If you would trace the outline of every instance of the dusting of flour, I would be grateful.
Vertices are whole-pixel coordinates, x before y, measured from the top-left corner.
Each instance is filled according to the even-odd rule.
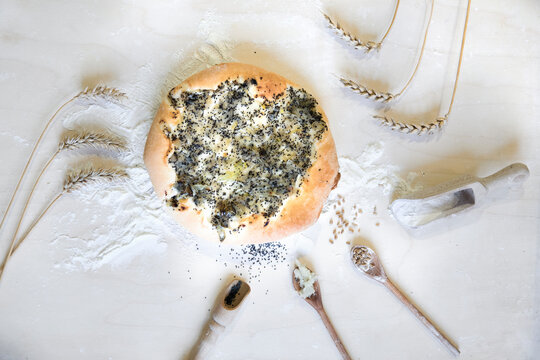
[[[377,199],[381,199],[380,194],[386,195],[385,198],[392,194],[408,192],[412,190],[410,184],[416,175],[413,173],[409,174],[406,180],[398,175],[398,167],[382,162],[382,157],[384,153],[384,144],[381,142],[373,142],[366,145],[360,154],[355,157],[351,157],[343,156],[338,159],[340,168],[341,177],[337,188],[332,191],[327,202],[322,212],[327,212],[331,205],[335,204],[338,200],[338,196],[345,196],[357,204],[363,206],[374,206]]]
[[[168,241],[181,241],[181,245],[190,249],[195,249],[197,245],[193,236],[174,222],[165,212],[154,192],[142,158],[146,137],[156,111],[164,96],[169,90],[191,75],[215,64],[232,60],[229,54],[230,44],[224,41],[205,44],[189,56],[176,54],[160,63],[148,63],[140,68],[133,83],[119,86],[128,96],[127,109],[113,108],[103,109],[95,106],[70,113],[63,122],[66,128],[89,125],[98,125],[106,127],[127,138],[129,145],[129,152],[118,159],[126,168],[129,178],[126,183],[116,186],[97,189],[87,189],[71,197],[65,206],[77,207],[77,213],[68,213],[60,218],[54,232],[55,252],[61,247],[61,260],[56,263],[57,268],[68,270],[95,270],[103,266],[123,266],[142,256],[160,256],[166,252]],[[186,250],[185,254],[194,253]],[[172,69],[165,72],[161,69]]]

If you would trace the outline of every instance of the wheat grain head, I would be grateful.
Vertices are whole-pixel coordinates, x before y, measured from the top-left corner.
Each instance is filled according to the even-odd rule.
[[[71,193],[80,190],[85,187],[91,185],[98,185],[110,183],[127,178],[128,176],[127,172],[122,167],[97,167],[92,164],[86,164],[86,165],[72,169],[66,173],[63,188],[63,193]]]
[[[353,91],[367,98],[372,100],[386,103],[394,99],[396,96],[390,93],[386,92],[382,92],[372,89],[366,87],[351,80],[340,78],[341,83]]]
[[[106,108],[111,104],[122,107],[125,107],[123,103],[127,97],[125,93],[117,89],[101,85],[98,85],[91,89],[87,87],[86,89],[82,91],[74,97],[75,103],[85,106],[97,105],[101,107]]]
[[[391,117],[379,115],[372,116],[377,119],[381,122],[381,125],[389,127],[393,130],[396,130],[402,133],[409,134],[413,134],[422,135],[434,133],[436,131],[440,131],[446,124],[449,118],[446,116],[436,118],[433,122],[425,124],[408,124],[401,122],[397,121]]]
[[[117,135],[105,130],[79,129],[81,130],[74,130],[66,131],[62,136],[58,146],[58,150],[77,150],[86,147],[92,147],[115,151],[123,151],[127,150],[127,145],[125,139]]]
[[[347,43],[352,46],[356,49],[361,49],[368,53],[374,50],[379,50],[381,46],[381,42],[365,41],[360,40],[349,32],[346,31],[338,22],[333,20],[326,13],[322,13],[325,18],[327,22],[329,27],[335,32],[337,36]]]

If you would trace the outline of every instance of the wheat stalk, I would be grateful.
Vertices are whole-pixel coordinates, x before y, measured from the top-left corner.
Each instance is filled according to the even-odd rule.
[[[397,0],[396,3],[392,19],[388,27],[381,40],[377,41],[364,41],[360,40],[351,33],[345,30],[338,22],[333,20],[331,17],[324,13],[322,13],[327,22],[329,27],[344,41],[356,49],[363,49],[367,54],[373,50],[379,50],[390,31],[394,23],[397,13],[399,6],[400,0]]]
[[[27,210],[29,204],[41,178],[58,154],[63,151],[73,151],[82,149],[87,147],[100,148],[108,150],[122,151],[126,149],[126,143],[124,139],[112,133],[102,130],[93,130],[84,129],[80,130],[74,130],[65,132],[59,143],[56,151],[47,162],[37,177],[27,198],[20,216],[14,233],[11,240],[12,245],[14,243],[19,231],[22,222]]]
[[[394,130],[397,130],[403,133],[410,134],[415,134],[422,135],[427,133],[431,133],[437,130],[441,130],[446,124],[453,107],[459,79],[466,36],[468,21],[470,12],[471,0],[468,0],[467,8],[461,43],[460,51],[454,84],[450,103],[446,114],[437,118],[432,122],[424,124],[407,124],[396,120],[387,116],[375,115],[374,118],[378,119],[383,126],[387,126]]]
[[[117,89],[104,86],[97,86],[92,89],[85,89],[61,105],[47,122],[34,145],[32,151],[20,176],[15,189],[5,211],[1,222],[0,223],[0,229],[2,228],[23,180],[38,148],[45,134],[52,124],[54,120],[61,111],[63,109],[71,103],[75,103],[82,106],[98,105],[106,108],[108,103],[121,106],[121,102],[126,98],[125,94]]]
[[[110,184],[115,181],[127,178],[129,176],[124,169],[119,167],[97,167],[91,164],[72,169],[66,173],[62,189],[53,199],[41,213],[28,229],[24,235],[16,243],[14,236],[11,242],[9,250],[0,266],[0,279],[7,263],[12,255],[42,218],[55,203],[64,195],[79,191],[88,186],[93,185],[103,185]]]
[[[395,94],[388,92],[384,92],[369,88],[353,81],[342,78],[340,79],[343,85],[349,88],[355,92],[369,99],[380,102],[388,102],[395,99],[403,94],[410,84],[415,76],[420,65],[423,56],[433,12],[434,4],[434,0],[431,0],[431,5],[430,12],[425,30],[422,44],[418,59],[411,75],[401,90]]]

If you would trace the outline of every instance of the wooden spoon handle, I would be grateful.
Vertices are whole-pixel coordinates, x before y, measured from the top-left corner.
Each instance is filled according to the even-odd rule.
[[[460,354],[459,349],[451,343],[449,339],[439,331],[435,325],[416,307],[411,303],[391,281],[388,279],[382,283],[414,314],[420,321],[442,344],[446,346],[451,353],[456,356]]]
[[[323,307],[317,308],[317,310],[324,324],[338,349],[344,360],[351,360],[351,358],[343,344],[340,339],[325,311]]]
[[[202,360],[207,359],[221,335],[225,331],[225,327],[217,322],[212,318],[206,325],[200,337],[198,342],[192,351],[189,357],[190,360]]]

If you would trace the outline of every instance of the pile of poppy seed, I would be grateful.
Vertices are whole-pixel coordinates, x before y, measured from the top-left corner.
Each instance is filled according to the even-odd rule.
[[[279,241],[261,244],[254,244],[228,248],[228,252],[224,257],[223,254],[218,255],[222,260],[225,267],[230,267],[236,270],[239,276],[245,278],[250,281],[260,278],[263,271],[270,270],[277,270],[278,265],[288,262],[288,247]],[[227,260],[231,261],[233,263],[227,263]]]

